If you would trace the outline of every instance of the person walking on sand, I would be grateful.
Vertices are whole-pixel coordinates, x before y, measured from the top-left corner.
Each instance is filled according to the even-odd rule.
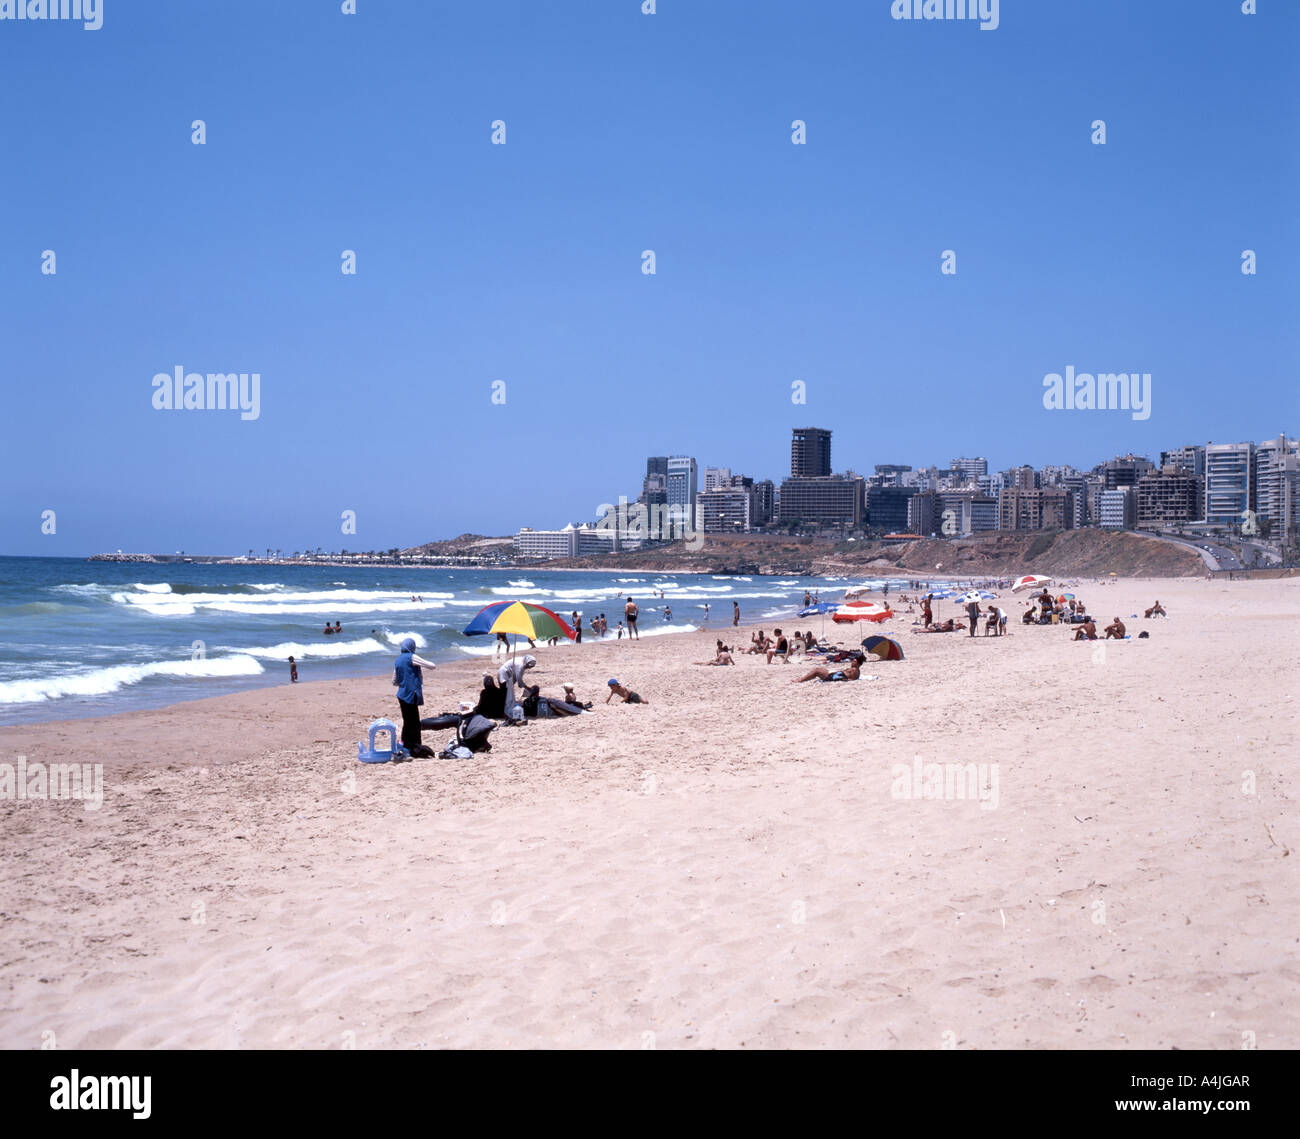
[[[290,665],[290,675],[291,683],[298,683],[298,672],[296,662],[294,656],[290,656],[287,661]]]
[[[733,627],[738,627],[740,619],[740,608],[737,601],[733,601]]]
[[[639,634],[637,626],[637,622],[639,614],[639,610],[632,597],[628,596],[626,601],[625,610],[625,617],[627,624],[629,639],[639,639]]]

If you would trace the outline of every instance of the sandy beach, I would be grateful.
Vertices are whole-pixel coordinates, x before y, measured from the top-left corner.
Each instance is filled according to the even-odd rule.
[[[735,668],[701,668],[719,631],[538,650],[543,694],[570,680],[596,713],[495,732],[492,753],[467,760],[359,765],[355,747],[372,718],[398,715],[389,676],[284,686],[120,716],[0,728],[0,761],[103,763],[105,800],[97,811],[78,801],[0,800],[5,871],[0,900],[0,1046],[91,1048],[577,1047],[584,1048],[1292,1048],[1300,1047],[1300,906],[1297,804],[1300,579],[1230,582],[1193,579],[1078,586],[1095,616],[1121,615],[1135,639],[1102,645],[1072,642],[1065,628],[1019,626],[1023,597],[1004,595],[1011,636],[915,635],[906,612],[880,629],[902,640],[906,661],[869,664],[857,684],[791,684],[799,669],[744,656]],[[983,800],[899,795],[916,764],[977,764]],[[426,676],[427,715],[472,696],[484,667],[465,661]],[[604,705],[606,678],[619,677],[650,704]],[[1139,614],[1158,596],[1171,616],[1146,622]],[[832,630],[850,644],[875,628]],[[754,626],[720,634],[743,647]]]

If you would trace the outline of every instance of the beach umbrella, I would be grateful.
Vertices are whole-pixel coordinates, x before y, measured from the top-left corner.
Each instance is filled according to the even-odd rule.
[[[1076,599],[1076,594],[1067,592],[1059,595],[1056,599],[1059,602]]]
[[[1028,574],[1020,577],[1015,580],[1011,587],[1011,592],[1019,592],[1025,589],[1034,588],[1044,586],[1051,582],[1052,578],[1041,575]]]
[[[880,622],[891,618],[895,615],[887,606],[877,602],[863,601],[855,601],[840,605],[833,614],[832,620],[839,623],[847,623],[864,620],[875,622]]]
[[[822,618],[822,626],[821,630],[823,637],[825,633],[825,613],[836,611],[837,605],[833,603],[819,603],[805,607],[799,613],[800,618],[820,614]]]
[[[879,635],[866,637],[862,642],[862,647],[867,653],[872,654],[882,661],[893,660],[904,660],[904,655],[900,645],[897,641],[891,638]]]
[[[462,632],[467,636],[501,634],[514,635],[513,646],[517,646],[517,638],[521,635],[533,641],[562,637],[575,640],[577,634],[565,621],[552,611],[542,606],[520,601],[502,601],[487,606],[478,612]]]
[[[991,592],[972,589],[960,597],[959,603],[963,605],[972,602],[978,602],[982,600],[992,599],[995,595]]]
[[[808,606],[800,610],[798,616],[804,617],[832,612],[839,607],[833,603],[819,603],[817,604]]]

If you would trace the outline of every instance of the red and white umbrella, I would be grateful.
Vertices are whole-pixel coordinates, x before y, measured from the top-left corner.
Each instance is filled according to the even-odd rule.
[[[873,601],[863,601],[859,600],[844,603],[837,608],[832,617],[833,621],[843,623],[858,621],[880,622],[892,618],[895,614],[884,604]]]
[[[1044,586],[1050,583],[1053,580],[1047,576],[1030,574],[1019,577],[1015,580],[1011,587],[1011,592],[1018,592],[1022,590]]]

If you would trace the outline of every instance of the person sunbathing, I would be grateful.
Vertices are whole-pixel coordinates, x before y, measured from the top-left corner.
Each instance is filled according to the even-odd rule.
[[[842,670],[832,671],[824,667],[815,667],[803,676],[796,679],[792,683],[801,683],[813,680],[819,680],[828,682],[847,681],[859,680],[860,672],[859,666],[856,660],[850,660]]]
[[[785,663],[789,663],[789,645],[787,639],[779,628],[775,630],[776,638],[775,642],[770,644],[766,656],[766,663],[770,665],[774,656],[781,656]]]
[[[747,651],[747,655],[751,655],[766,652],[766,639],[762,630],[757,630],[751,637],[751,645]]]
[[[1144,617],[1149,619],[1155,616],[1168,616],[1165,610],[1161,605],[1157,599],[1153,605],[1144,611]]]
[[[1111,624],[1104,629],[1104,639],[1124,639],[1127,630],[1124,624],[1117,615]]]
[[[1072,640],[1094,640],[1098,639],[1095,623],[1089,618],[1075,630]]]
[[[693,663],[702,666],[726,666],[735,664],[734,660],[729,652],[725,648],[719,647],[718,651],[714,659],[707,661]]]
[[[913,629],[913,633],[946,633],[956,631],[956,627],[955,620],[951,617],[940,624],[932,624],[925,628],[921,629]]]

